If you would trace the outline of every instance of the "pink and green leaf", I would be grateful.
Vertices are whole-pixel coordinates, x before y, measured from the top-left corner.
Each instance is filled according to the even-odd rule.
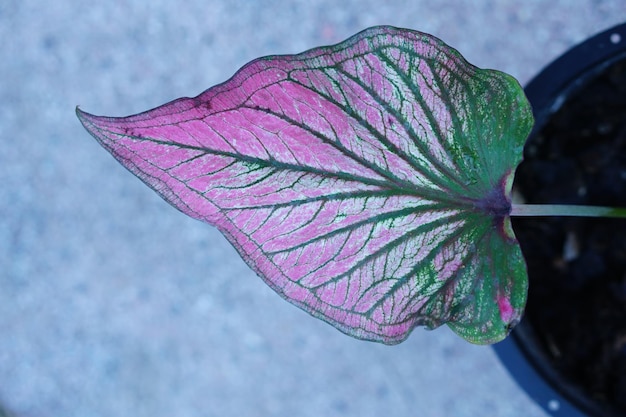
[[[389,27],[372,27],[335,46],[317,48],[298,55],[264,57],[247,64],[229,80],[193,98],[182,98],[146,112],[123,118],[100,117],[76,110],[85,128],[122,164],[180,211],[217,227],[234,246],[248,265],[285,299],[352,336],[391,344],[404,340],[415,326],[433,328],[445,323],[470,342],[484,344],[502,340],[521,315],[525,304],[527,283],[525,264],[509,223],[511,178],[522,157],[522,148],[533,122],[530,107],[517,81],[502,72],[479,69],[466,62],[459,53],[431,35]]]

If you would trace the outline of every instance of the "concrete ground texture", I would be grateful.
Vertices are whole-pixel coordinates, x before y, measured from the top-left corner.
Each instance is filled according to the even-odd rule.
[[[181,96],[194,96],[229,77],[246,62],[263,55],[293,53],[342,40],[371,25],[388,24],[432,33],[462,52],[473,65],[509,72],[524,84],[543,67],[573,45],[626,19],[624,0],[439,1],[207,1],[123,0],[103,2],[4,0],[0,3],[0,337],[0,402],[9,415],[29,417],[192,416],[321,416],[542,417],[545,413],[520,390],[489,347],[469,345],[444,327],[433,331],[416,330],[406,341],[393,347],[354,340],[282,300],[249,269],[219,232],[176,211],[117,163],[83,129],[74,114],[76,104],[89,113],[117,116],[139,113]]]

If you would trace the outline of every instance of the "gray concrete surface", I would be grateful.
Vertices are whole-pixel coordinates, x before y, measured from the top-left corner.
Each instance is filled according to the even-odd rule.
[[[625,1],[560,0],[394,1],[194,1],[134,0],[105,2],[4,0],[0,4],[0,342],[0,402],[14,416],[153,416],[463,416],[541,417],[544,413],[519,390],[489,347],[470,346],[445,329],[428,332],[417,329],[405,343],[392,347],[353,340],[283,301],[250,272],[218,232],[177,212],[120,166],[82,128],[73,113],[76,105],[96,114],[123,115],[143,111],[180,96],[192,96],[225,79],[247,61],[265,54],[291,53],[340,40],[370,25],[389,24],[431,32],[459,49],[475,65],[505,70],[525,82],[569,46],[626,19]]]

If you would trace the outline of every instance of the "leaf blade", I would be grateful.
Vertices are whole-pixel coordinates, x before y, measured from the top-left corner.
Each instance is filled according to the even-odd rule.
[[[291,302],[354,337],[390,343],[402,341],[416,325],[436,326],[453,321],[460,330],[473,313],[466,308],[471,292],[446,295],[447,288],[456,280],[473,289],[471,277],[459,278],[464,265],[481,265],[480,252],[466,238],[509,244],[502,225],[485,209],[508,203],[502,181],[520,161],[524,129],[529,129],[528,112],[513,79],[501,73],[476,69],[438,39],[418,32],[379,26],[363,32],[338,45],[312,50],[299,55],[266,57],[249,63],[228,81],[192,98],[180,99],[144,113],[126,118],[98,117],[76,110],[83,125],[115,158],[183,213],[217,226],[247,262],[274,290]],[[486,111],[495,96],[523,116],[513,129],[490,119]],[[489,343],[503,336],[503,324],[491,321],[490,331],[465,337],[476,343]],[[502,146],[492,146],[493,138],[476,140],[477,134],[506,132],[520,130]],[[517,302],[502,320],[512,322],[522,313]],[[445,244],[454,247],[447,262],[437,255]],[[491,287],[487,305],[492,313],[499,304]],[[525,280],[517,266],[508,280]],[[485,172],[484,162],[490,158],[501,160]],[[499,294],[514,285],[504,279]],[[494,149],[506,152],[494,158]]]

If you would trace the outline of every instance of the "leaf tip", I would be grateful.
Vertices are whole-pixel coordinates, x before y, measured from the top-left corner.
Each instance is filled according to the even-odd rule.
[[[75,110],[76,115],[81,122],[86,115],[88,115],[88,113],[87,113],[82,110],[81,110],[79,105],[76,105]]]
[[[91,121],[95,116],[84,111],[80,109],[81,108],[77,105],[75,109],[75,112],[77,117],[85,129],[91,133],[90,125],[92,124]]]
[[[75,111],[77,117],[86,131],[92,136],[100,143],[104,145],[103,141],[105,137],[102,132],[103,124],[109,118],[101,116],[97,116],[84,111],[79,108],[77,105]]]

